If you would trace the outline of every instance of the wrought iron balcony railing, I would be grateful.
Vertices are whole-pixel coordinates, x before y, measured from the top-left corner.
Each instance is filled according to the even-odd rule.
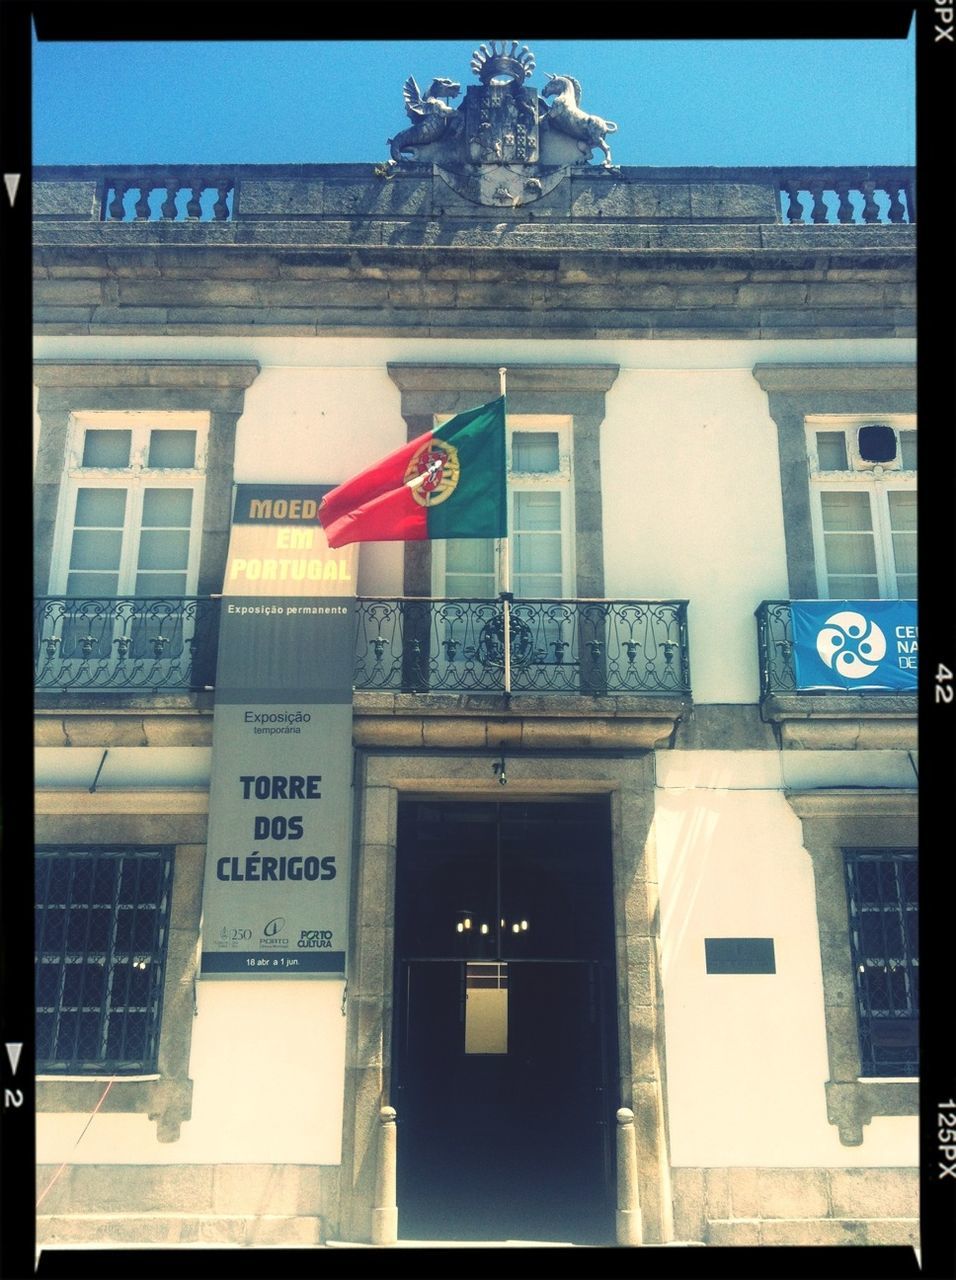
[[[190,691],[214,686],[220,600],[212,598],[76,598],[61,596],[35,600],[35,684],[37,691]],[[514,693],[615,694],[690,696],[686,601],[518,600],[511,605],[511,686]],[[414,692],[503,692],[504,646],[502,605],[499,600],[406,598],[357,600],[355,616],[354,688]]]
[[[790,605],[789,601],[763,601],[756,609],[761,698],[771,694],[792,693],[796,691],[796,678],[794,665]]]
[[[882,688],[849,688],[829,687],[817,689],[797,688],[790,601],[762,601],[755,611],[757,626],[761,698],[776,695],[796,694],[803,698],[830,696],[840,697],[853,695],[872,699],[879,698],[907,696],[907,691]]]
[[[513,693],[690,695],[686,601],[515,600],[511,607],[511,687]],[[403,598],[357,600],[354,688],[418,692],[501,692],[503,688],[504,627],[501,603],[497,600]]]
[[[35,686],[38,691],[137,690],[189,691],[213,685],[220,601],[212,598],[145,598],[141,597],[93,598],[45,597],[35,601],[34,624]]]

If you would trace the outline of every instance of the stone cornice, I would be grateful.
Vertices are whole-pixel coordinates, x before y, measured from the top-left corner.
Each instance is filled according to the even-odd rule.
[[[168,388],[200,387],[205,391],[217,388],[248,388],[260,373],[260,366],[256,361],[158,360],[114,361],[110,360],[57,361],[40,359],[33,363],[34,382],[40,387],[63,388],[91,387]]]
[[[400,391],[419,392],[446,389],[450,386],[462,391],[495,392],[499,385],[498,365],[486,364],[388,363],[387,372]],[[508,391],[558,391],[606,393],[613,385],[619,373],[619,365],[533,365],[520,364],[507,366]]]
[[[916,391],[916,364],[781,364],[757,363],[753,369],[753,376],[761,387],[768,392],[793,393],[803,396],[811,392],[839,392]]]
[[[151,789],[117,789],[101,790],[91,793],[88,788],[37,789],[34,808],[37,815],[88,814],[206,814],[208,810],[208,792],[204,789],[177,789],[173,790]]]
[[[866,818],[885,816],[904,817],[916,817],[918,813],[918,796],[916,790],[889,788],[885,789],[867,788],[835,788],[811,791],[786,791],[786,798],[799,818],[831,817],[848,815]]]
[[[431,695],[426,700],[416,695],[356,692],[353,701],[353,742],[359,747],[419,749],[423,748],[528,751],[648,750],[670,746],[676,726],[689,709],[689,699],[623,697],[575,698],[547,695],[474,697]]]
[[[63,241],[37,247],[34,258],[34,319],[37,333],[254,334],[456,337],[644,338],[911,337],[915,331],[913,227],[666,226],[475,223],[447,221],[381,228],[378,239],[364,239],[346,222],[333,236],[330,224],[263,224],[270,237],[236,240],[233,224],[185,226],[155,224],[93,223],[78,244],[72,224],[63,224]],[[62,224],[43,224],[52,235]]]

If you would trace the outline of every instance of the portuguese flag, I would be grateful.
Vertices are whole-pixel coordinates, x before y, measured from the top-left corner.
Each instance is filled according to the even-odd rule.
[[[498,538],[507,536],[505,457],[505,397],[456,415],[437,429],[425,433],[326,495],[317,514],[331,548],[364,541],[399,541],[456,538]]]

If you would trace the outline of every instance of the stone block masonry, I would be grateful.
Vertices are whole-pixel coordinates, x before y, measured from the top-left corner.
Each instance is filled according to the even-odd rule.
[[[822,193],[832,184],[913,188],[911,179],[866,170],[857,175],[815,170],[805,178],[763,169],[574,169],[538,201],[502,207],[481,206],[455,193],[432,165],[410,164],[384,177],[369,165],[247,166],[214,174],[216,187],[234,192],[231,214],[210,219],[156,216],[156,200],[116,218],[110,192],[171,185],[170,170],[40,169],[35,177],[35,324],[38,333],[368,335],[595,338],[725,338],[910,337],[914,334],[915,226],[910,222],[784,221],[780,206],[783,188]]]

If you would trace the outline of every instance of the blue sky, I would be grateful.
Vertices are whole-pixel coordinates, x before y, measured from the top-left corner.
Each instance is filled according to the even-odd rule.
[[[406,126],[401,85],[412,74],[424,90],[434,75],[474,84],[469,59],[484,38],[467,41],[33,42],[33,158],[35,164],[242,163],[372,163],[387,158],[386,139]],[[633,165],[815,165],[914,164],[914,37],[907,40],[601,41],[527,40],[538,65],[530,83],[540,89],[548,72],[574,75],[583,85],[583,107],[619,124],[610,141],[615,164]]]

